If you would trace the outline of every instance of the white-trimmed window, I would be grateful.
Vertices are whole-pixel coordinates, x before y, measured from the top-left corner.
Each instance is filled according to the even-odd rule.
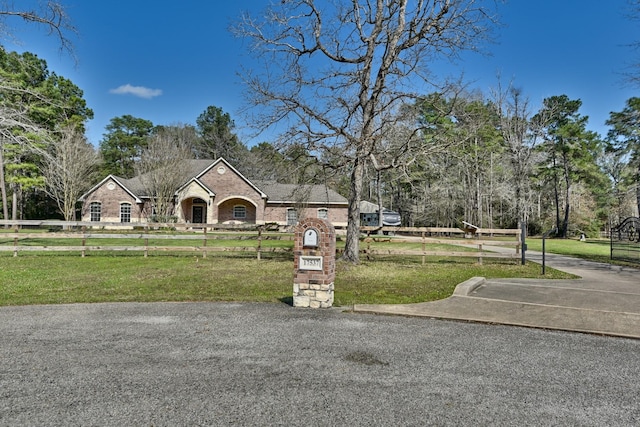
[[[120,222],[124,223],[128,223],[131,222],[131,204],[129,203],[121,203],[120,206]]]
[[[317,218],[322,219],[328,219],[328,209],[326,208],[319,208],[317,211]]]
[[[286,217],[287,225],[296,225],[298,222],[298,216],[297,212],[295,208],[287,208]]]
[[[245,219],[247,215],[246,207],[242,205],[235,205],[233,208],[233,218],[236,219]]]
[[[90,221],[93,222],[100,222],[101,220],[101,203],[99,202],[92,202],[90,205]]]

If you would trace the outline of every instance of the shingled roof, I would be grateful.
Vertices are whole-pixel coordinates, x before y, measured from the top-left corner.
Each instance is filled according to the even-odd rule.
[[[348,204],[347,199],[324,185],[285,184],[272,181],[254,181],[248,181],[267,196],[267,200],[271,203],[283,203],[336,204]],[[197,160],[187,160],[188,166],[185,171],[185,174],[183,182],[186,183],[191,179],[200,175],[208,168],[216,162],[215,160],[205,159],[199,159]],[[148,197],[147,191],[142,181],[140,175],[129,179],[113,176],[113,178],[120,182],[125,188],[138,197],[143,198]]]
[[[254,184],[266,194],[270,203],[289,203],[334,204],[348,204],[348,200],[335,191],[323,185],[309,185],[287,184],[278,183],[274,181],[254,181]]]

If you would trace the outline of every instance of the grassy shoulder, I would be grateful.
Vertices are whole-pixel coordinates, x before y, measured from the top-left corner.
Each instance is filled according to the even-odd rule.
[[[76,255],[51,254],[21,255],[15,258],[5,253],[0,262],[0,305],[52,304],[90,302],[219,301],[291,302],[293,279],[293,266],[291,254],[284,254],[259,261],[252,254],[199,257],[183,255],[156,255],[145,258],[139,254],[93,255],[83,258]],[[480,266],[474,259],[429,257],[423,266],[420,257],[389,257],[363,262],[359,265],[337,263],[335,306],[345,306],[357,303],[407,303],[437,300],[450,296],[456,285],[474,276],[494,277],[571,278],[568,274],[548,269],[546,276],[540,276],[540,266],[531,262],[522,267],[516,260],[487,260]]]

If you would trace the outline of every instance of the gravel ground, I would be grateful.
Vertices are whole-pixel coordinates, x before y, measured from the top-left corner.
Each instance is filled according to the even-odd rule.
[[[186,303],[126,303],[12,307],[0,307],[0,425],[133,425],[137,426],[224,425],[375,426],[379,425],[570,426],[640,426],[640,340],[635,340],[483,324],[347,313],[335,308],[327,310],[298,309],[282,304]]]

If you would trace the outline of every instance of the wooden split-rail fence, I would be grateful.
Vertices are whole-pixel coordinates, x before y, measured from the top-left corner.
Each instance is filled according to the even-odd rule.
[[[241,225],[174,223],[103,223],[23,220],[19,221],[0,221],[0,227],[9,228],[0,233],[0,251],[12,252],[14,257],[23,252],[75,252],[84,257],[91,252],[142,252],[146,258],[152,252],[192,252],[205,257],[212,252],[255,252],[257,259],[261,259],[263,253],[292,252],[292,246],[278,247],[264,244],[266,240],[292,240],[293,236],[284,227],[275,225]],[[477,229],[472,235],[467,229],[434,227],[361,227],[362,243],[360,247],[361,252],[368,260],[378,256],[392,255],[401,256],[421,256],[424,264],[427,256],[452,257],[475,257],[480,264],[484,258],[518,258],[520,251],[520,229]],[[421,242],[421,249],[394,249],[392,245],[377,249],[374,244],[381,241],[393,243]],[[466,246],[467,250],[433,250],[433,245],[446,245],[451,248]],[[212,242],[217,240],[235,241],[214,246]],[[127,244],[119,245],[115,242],[127,238]],[[55,240],[53,245],[41,244],[51,239]],[[237,241],[254,243],[238,245]],[[180,244],[183,242],[193,242],[193,244]],[[343,230],[338,230],[338,234],[344,234]],[[179,243],[171,245],[170,240]],[[60,240],[70,243],[60,244]],[[107,243],[96,244],[102,240]],[[157,244],[164,241],[168,244]]]
[[[481,265],[483,258],[520,258],[521,242],[521,229],[468,229],[437,227],[361,227],[361,232],[366,233],[364,253],[370,260],[374,255],[402,255],[421,256],[424,265],[427,256],[448,257],[475,257]],[[384,241],[404,243],[408,240],[421,243],[421,249],[406,250],[380,249],[372,249],[372,243],[379,241]],[[467,248],[467,250],[431,250],[432,245],[450,245]],[[504,238],[511,236],[510,241]],[[402,236],[396,239],[396,235]]]

